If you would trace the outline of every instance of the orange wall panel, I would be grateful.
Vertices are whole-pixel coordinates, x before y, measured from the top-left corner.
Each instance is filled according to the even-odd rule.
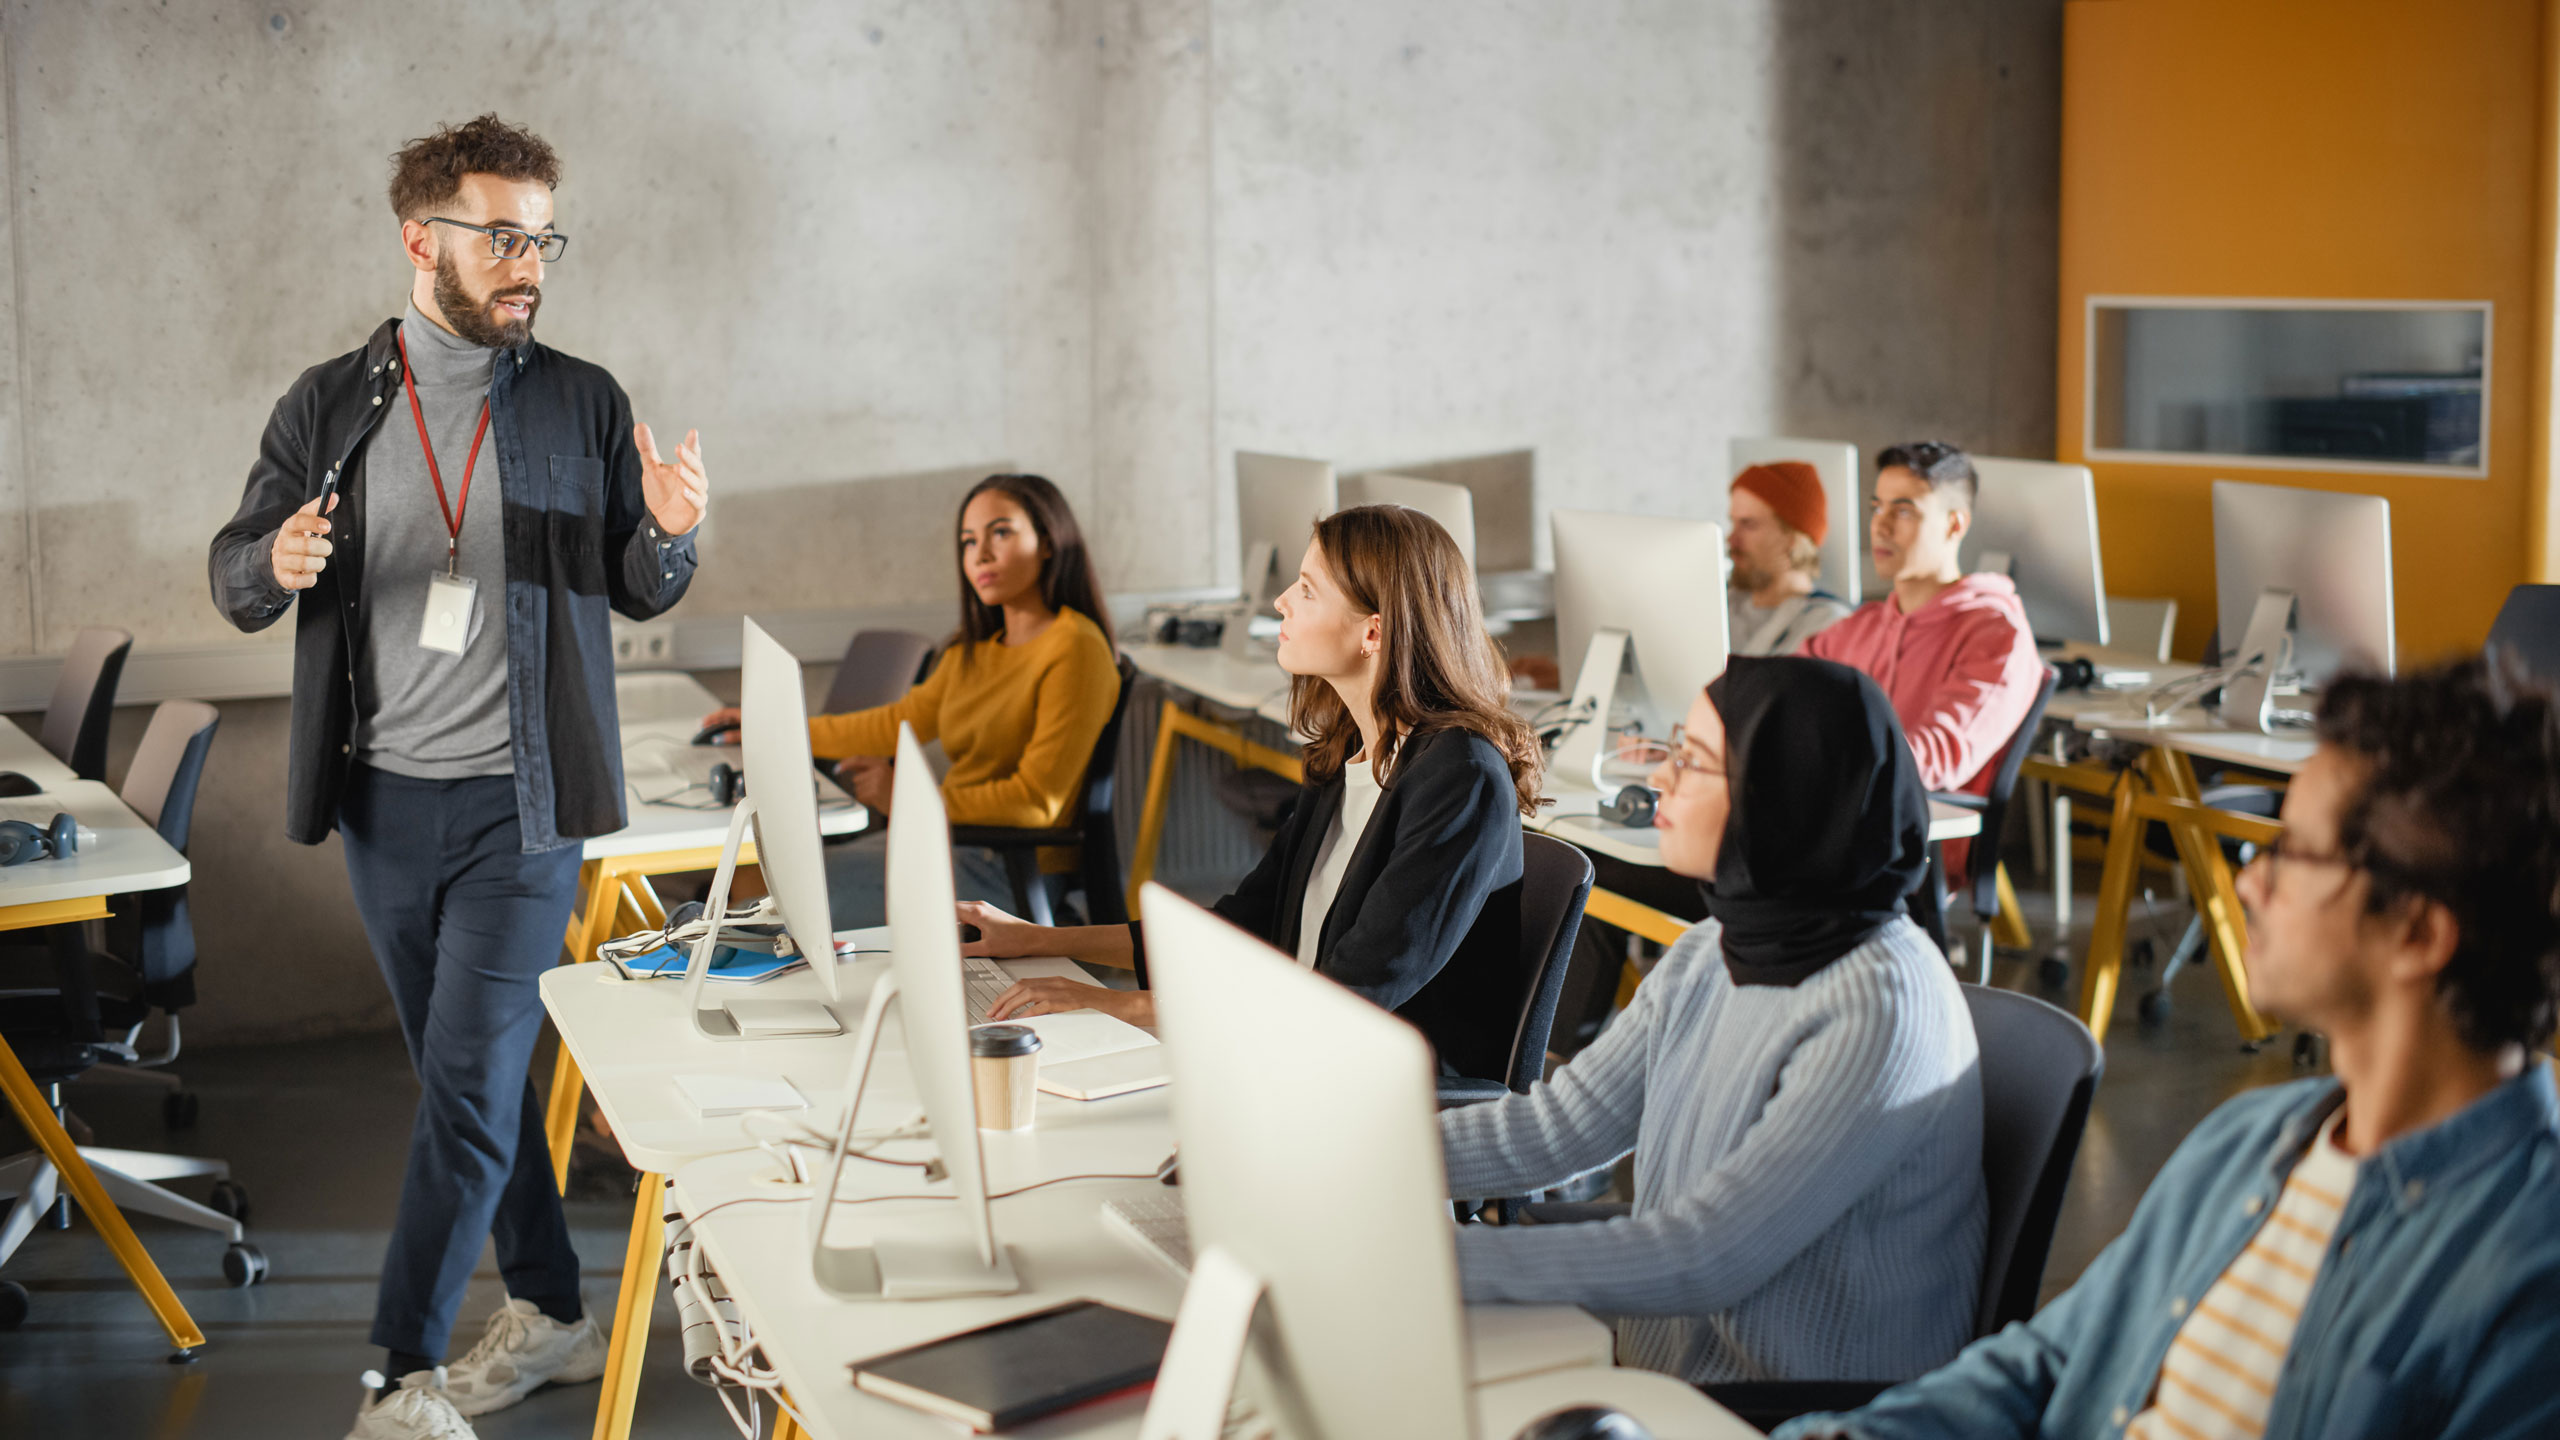
[[[2086,462],[2086,298],[2095,295],[2486,301],[2493,305],[2486,478],[2094,461],[2109,591],[2179,599],[2178,653],[2195,655],[2215,624],[2209,486],[2216,477],[2374,494],[2391,500],[2399,642],[2403,663],[2479,643],[2508,588],[2526,578],[2540,142],[2543,0],[2072,0],[2065,17],[2057,455]]]

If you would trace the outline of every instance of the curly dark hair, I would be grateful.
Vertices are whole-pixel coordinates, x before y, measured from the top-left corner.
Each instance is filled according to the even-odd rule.
[[[465,175],[484,172],[508,180],[536,180],[555,190],[560,180],[561,165],[552,147],[535,134],[489,113],[409,142],[393,155],[388,200],[396,215],[404,221],[421,219],[456,196]]]
[[[2370,877],[2369,909],[2378,915],[2418,900],[2443,904],[2457,925],[2456,947],[2438,982],[2464,1043],[2487,1054],[2512,1043],[2536,1050],[2551,1038],[2560,1015],[2560,694],[2498,652],[2447,662],[2395,679],[2350,674],[2332,681],[2318,708],[2317,737],[2362,759],[2366,771],[2341,816],[2341,851]]]

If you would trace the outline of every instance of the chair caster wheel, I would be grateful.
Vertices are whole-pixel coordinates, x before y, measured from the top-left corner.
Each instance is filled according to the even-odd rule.
[[[2124,959],[2128,967],[2148,970],[2155,964],[2156,954],[2152,941],[2147,938],[2135,939],[2127,948]]]
[[[215,1181],[208,1200],[209,1207],[236,1221],[246,1221],[250,1210],[250,1197],[244,1186],[230,1179]]]
[[[16,1330],[25,1322],[31,1311],[31,1293],[22,1285],[13,1281],[0,1281],[0,1331]]]
[[[268,1273],[269,1264],[262,1252],[253,1245],[241,1241],[228,1247],[223,1256],[223,1270],[226,1281],[235,1289],[263,1282]]]
[[[2047,955],[2040,958],[2037,965],[2037,978],[2043,986],[2059,988],[2067,981],[2069,974],[2069,963],[2059,956]]]
[[[2143,995],[2138,1004],[2138,1014],[2143,1023],[2153,1025],[2164,1023],[2173,1012],[2173,1004],[2167,992],[2163,990],[2149,992]]]
[[[2295,1037],[2292,1056],[2296,1068],[2309,1069],[2317,1068],[2326,1062],[2327,1055],[2325,1037],[2310,1033],[2301,1033]]]
[[[177,1129],[191,1128],[197,1123],[199,1108],[199,1098],[193,1091],[175,1091],[164,1097],[162,1108],[164,1123],[168,1128]]]

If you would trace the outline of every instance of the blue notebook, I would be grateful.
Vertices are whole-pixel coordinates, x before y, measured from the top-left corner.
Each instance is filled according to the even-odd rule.
[[[781,957],[764,948],[719,945],[714,949],[706,979],[715,984],[751,985],[806,966],[801,957]],[[629,978],[682,978],[689,961],[689,952],[663,945],[657,949],[629,959],[612,962]]]

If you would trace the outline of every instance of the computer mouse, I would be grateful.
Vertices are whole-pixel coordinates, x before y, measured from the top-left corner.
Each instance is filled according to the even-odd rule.
[[[706,746],[718,743],[718,737],[727,734],[736,734],[741,728],[735,724],[705,726],[693,738],[690,743],[697,746]]]
[[[1177,1151],[1160,1164],[1157,1173],[1157,1177],[1160,1183],[1169,1186],[1179,1185],[1179,1156]]]
[[[960,941],[964,944],[974,943],[982,939],[982,933],[978,927],[962,922],[958,927]]]
[[[1552,1412],[1533,1421],[1517,1433],[1514,1440],[1654,1440],[1651,1432],[1633,1417],[1617,1409],[1600,1406],[1576,1406]]]
[[[0,771],[0,797],[19,797],[43,794],[42,786],[21,773]]]

